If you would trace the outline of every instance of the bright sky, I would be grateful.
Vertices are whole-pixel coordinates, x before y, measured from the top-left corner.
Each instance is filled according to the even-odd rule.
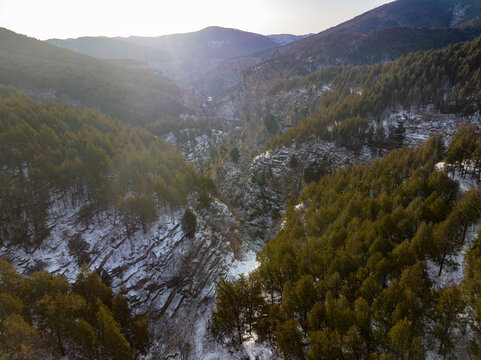
[[[174,33],[195,31],[211,25],[227,27],[264,34],[290,33],[295,34],[316,33],[338,24],[390,0],[213,0],[74,0],[0,0],[0,26],[22,34],[41,39],[78,37],[83,36],[156,36]]]

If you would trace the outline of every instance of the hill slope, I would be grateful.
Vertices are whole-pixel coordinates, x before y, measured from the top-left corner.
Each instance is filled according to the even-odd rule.
[[[304,40],[290,44],[280,49],[279,54],[270,62],[265,65],[268,69],[273,62],[284,63],[288,66],[293,63],[292,58],[296,56],[305,59],[312,57],[311,62],[319,64],[319,54],[338,51],[331,59],[327,58],[324,63],[333,63],[333,58],[338,57],[346,57],[351,51],[355,53],[363,44],[365,38],[374,38],[377,46],[386,52],[386,60],[392,60],[399,56],[398,52],[391,53],[383,48],[394,40],[398,43],[404,43],[405,47],[412,51],[434,47],[445,47],[449,42],[445,35],[452,36],[444,30],[428,32],[424,29],[411,33],[407,30],[400,31],[397,37],[393,37],[393,31],[384,34],[383,29],[398,28],[442,28],[447,29],[467,21],[481,14],[481,5],[477,1],[469,0],[458,1],[454,0],[398,0],[365,13],[335,27]],[[450,40],[455,41],[460,38],[469,39],[469,34],[457,33],[458,38]],[[355,57],[358,63],[362,63],[364,59]],[[344,45],[345,49],[336,49],[340,44]],[[415,45],[413,37],[421,43]]]
[[[480,217],[481,193],[475,188],[462,193],[456,180],[434,165],[444,157],[442,137],[433,137],[424,146],[413,150],[403,149],[376,160],[370,165],[343,168],[313,184],[300,196],[298,206],[293,200],[287,210],[283,227],[274,240],[266,244],[257,257],[261,264],[249,277],[232,282],[221,281],[217,288],[217,307],[213,314],[214,333],[221,339],[228,339],[238,346],[247,337],[254,335],[255,340],[268,342],[279,349],[286,358],[309,359],[425,359],[428,351],[441,357],[467,358],[476,353],[479,357],[479,285],[479,237],[476,241],[476,227],[468,232],[469,227],[478,223]],[[444,282],[440,276],[448,271],[458,273],[454,283]],[[472,140],[471,145],[480,139],[476,131],[459,136],[466,141],[466,134]],[[457,266],[465,266],[469,269],[462,284],[462,272],[456,272]],[[474,240],[472,248],[464,260],[463,248]],[[468,335],[458,332],[466,327]],[[464,321],[463,315],[466,311],[470,316]]]
[[[173,55],[166,51],[145,46],[142,46],[119,39],[104,37],[82,37],[75,39],[51,39],[47,41],[48,43],[86,55],[102,59],[129,59],[144,62],[156,61],[167,62],[175,60]]]
[[[225,276],[233,259],[234,243],[240,244],[239,223],[225,205],[211,196],[217,192],[211,180],[196,173],[172,146],[145,130],[134,128],[104,114],[92,110],[75,108],[66,104],[40,103],[21,94],[12,87],[0,86],[0,258],[10,261],[23,275],[42,270],[61,275],[64,280],[75,281],[84,265],[95,271],[117,292],[121,292],[137,313],[148,313],[157,336],[156,340],[163,346],[179,346],[179,342],[191,341],[200,326],[192,326],[210,308],[215,284],[221,276]],[[76,332],[56,335],[60,338],[76,343],[78,337]],[[63,350],[73,359],[81,356],[78,347]],[[58,359],[55,343],[45,343],[55,355],[38,357]],[[177,336],[180,324],[189,331],[185,338]],[[0,289],[4,292],[6,277],[0,276]],[[50,339],[49,331],[43,329],[42,335]],[[132,357],[108,356],[117,359],[132,359]],[[5,266],[0,261],[0,274]],[[79,313],[72,321],[84,316]],[[81,358],[100,358],[94,355]],[[4,297],[0,297],[0,303],[4,305]],[[129,315],[122,307],[122,315]],[[27,299],[23,284],[21,290]],[[2,324],[7,315],[2,314]],[[38,299],[28,296],[29,301]],[[143,342],[148,340],[144,333]],[[113,348],[120,349],[121,343]],[[0,347],[4,350],[2,339]]]
[[[271,84],[287,77],[301,76],[328,66],[343,64],[355,65],[362,64],[371,64],[382,61],[391,61],[408,52],[443,47],[456,42],[471,40],[481,34],[481,29],[475,20],[481,13],[481,5],[471,0],[456,1],[450,0],[437,1],[433,0],[399,0],[375,9],[328,30],[304,39],[290,43],[284,46],[264,51],[249,57],[240,58],[222,65],[220,71],[214,71],[202,79],[203,90],[212,91],[216,96],[241,81],[241,73],[244,69],[241,87],[247,87],[250,91],[268,88]],[[462,23],[460,29],[451,28]],[[224,84],[219,91],[219,84]]]
[[[395,27],[426,27],[430,28],[441,27],[452,27],[478,16],[481,9],[481,4],[475,0],[398,0],[367,12],[333,28],[327,31],[342,32],[369,32],[380,28]]]
[[[176,115],[186,110],[183,104],[184,93],[171,81],[149,70],[140,68],[127,68],[118,66],[64,49],[59,48],[50,44],[20,35],[5,29],[0,29],[0,83],[13,85],[27,92],[36,94],[47,99],[63,100],[97,109],[128,122],[135,124],[139,124],[156,120],[161,117]]]
[[[286,144],[293,139],[306,139],[314,134],[323,138],[342,136],[344,144],[367,140],[368,129],[361,130],[361,125],[357,134],[349,133],[348,127],[352,130],[363,121],[375,123],[381,120],[390,110],[400,106],[406,109],[429,106],[442,112],[463,115],[475,115],[481,108],[481,50],[481,37],[473,41],[452,45],[440,50],[411,53],[394,62],[382,65],[359,67],[349,67],[329,68],[312,74],[304,78],[279,84],[277,91],[287,91],[294,88],[321,88],[328,85],[330,90],[321,96],[318,106],[314,112],[278,138],[275,142]],[[342,122],[355,121],[344,129]]]
[[[269,38],[275,41],[280,45],[285,45],[292,42],[297,41],[315,34],[311,33],[310,34],[302,35],[281,34],[278,34],[268,35]]]
[[[158,49],[165,50],[186,58],[197,57],[199,64],[203,64],[211,67],[216,65],[222,60],[261,51],[270,48],[276,47],[278,43],[266,36],[238,30],[212,26],[196,32],[168,35],[157,37],[133,37],[124,38],[125,41]]]
[[[172,146],[156,138],[147,131],[132,128],[113,118],[91,110],[73,108],[64,104],[42,104],[18,93],[14,88],[0,86],[0,112],[4,115],[0,122],[0,139],[2,155],[1,166],[2,186],[0,200],[2,211],[0,222],[2,244],[15,244],[27,248],[41,244],[50,231],[47,223],[52,202],[59,201],[83,206],[84,219],[88,223],[97,215],[113,207],[129,209],[129,223],[124,226],[135,232],[141,225],[146,232],[149,224],[156,218],[156,203],[169,204],[174,207],[185,203],[186,196],[199,182],[194,170],[183,161],[182,157]],[[159,187],[153,186],[157,180]]]

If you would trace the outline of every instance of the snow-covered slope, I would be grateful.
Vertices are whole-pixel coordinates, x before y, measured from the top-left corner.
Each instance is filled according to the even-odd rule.
[[[79,221],[80,206],[75,208],[56,200],[50,211],[50,236],[35,250],[28,252],[22,248],[10,246],[0,248],[0,256],[11,261],[17,268],[26,273],[38,270],[47,270],[53,273],[62,274],[70,281],[74,281],[80,269],[75,254],[69,250],[68,244],[73,241],[81,241],[87,244],[84,255],[89,261],[88,266],[98,271],[104,279],[110,282],[113,290],[124,293],[137,313],[146,313],[150,318],[159,342],[158,348],[173,353],[177,351],[170,335],[175,333],[173,329],[191,324],[195,328],[205,326],[214,299],[216,283],[221,276],[233,276],[256,265],[253,253],[248,253],[247,262],[243,262],[241,241],[238,222],[226,205],[214,199],[207,209],[198,206],[196,197],[191,195],[189,203],[197,215],[197,230],[193,238],[186,237],[182,228],[183,209],[165,212],[160,215],[145,234],[140,231],[129,237],[123,226],[113,211],[90,220],[88,224]],[[232,249],[233,244],[240,244],[239,259],[235,259]]]

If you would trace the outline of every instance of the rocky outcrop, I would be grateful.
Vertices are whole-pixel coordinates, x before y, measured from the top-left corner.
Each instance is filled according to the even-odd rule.
[[[163,333],[190,313],[189,321],[195,322],[197,317],[208,316],[215,293],[215,286],[219,278],[228,274],[230,266],[233,262],[232,247],[241,241],[238,222],[226,205],[213,198],[208,208],[198,206],[197,196],[190,196],[189,206],[193,208],[197,217],[197,228],[194,236],[190,238],[186,236],[181,225],[183,210],[162,212],[146,232],[139,231],[129,236],[113,210],[106,214],[101,214],[87,224],[79,221],[79,212],[81,208],[66,206],[60,201],[55,201],[50,211],[50,236],[34,251],[28,252],[21,248],[10,246],[0,247],[0,256],[10,261],[24,273],[40,270],[44,270],[65,276],[69,281],[74,281],[80,269],[80,261],[86,262],[90,268],[98,271],[103,279],[108,282],[115,291],[125,294],[137,313],[146,313],[153,321],[152,323],[157,332]],[[160,336],[158,340],[163,341],[166,337]],[[79,243],[83,246],[71,246]]]

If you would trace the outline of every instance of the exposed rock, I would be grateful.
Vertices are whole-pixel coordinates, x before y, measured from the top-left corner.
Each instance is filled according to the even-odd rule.
[[[234,262],[231,249],[231,242],[241,243],[239,225],[227,206],[217,200],[213,200],[207,209],[196,206],[197,200],[194,196],[189,199],[189,206],[195,209],[197,217],[197,230],[193,238],[189,238],[183,233],[181,223],[182,209],[161,214],[145,234],[140,231],[129,237],[125,229],[113,211],[99,216],[86,226],[78,221],[78,215],[81,207],[72,208],[59,201],[55,202],[50,211],[49,227],[51,231],[50,236],[34,251],[30,253],[21,248],[4,246],[0,248],[0,256],[11,261],[20,271],[27,273],[36,270],[46,270],[50,272],[63,275],[70,281],[74,281],[79,272],[79,267],[76,256],[69,249],[68,243],[72,238],[81,239],[88,245],[85,249],[90,268],[95,269],[105,278],[109,279],[113,290],[125,294],[137,313],[146,313],[153,321],[155,330],[161,333],[189,314],[190,321],[195,322],[201,317],[206,317],[210,313],[215,293],[215,286],[219,278],[228,274],[230,265]]]

